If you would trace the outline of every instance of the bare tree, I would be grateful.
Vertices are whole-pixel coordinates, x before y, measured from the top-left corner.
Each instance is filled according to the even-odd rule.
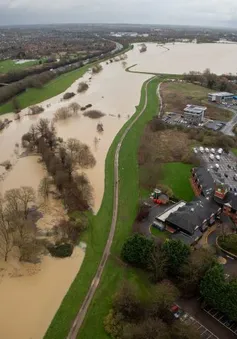
[[[69,151],[74,164],[76,164],[82,168],[90,168],[95,166],[96,162],[96,161],[88,145],[85,144],[74,138],[70,138],[67,142],[67,148]]]
[[[71,111],[72,109],[72,111],[75,116],[78,112],[80,108],[80,105],[76,102],[72,102],[71,105],[70,103],[68,107]]]
[[[1,196],[0,198],[0,252],[2,256],[3,256],[5,261],[7,261],[9,253],[11,252],[13,245],[13,234],[8,221],[6,217],[5,212],[3,206],[3,200]]]
[[[23,187],[16,189],[11,189],[5,193],[4,199],[6,203],[6,212],[7,218],[13,228],[18,231],[21,239],[23,239],[28,232],[30,228],[27,218],[29,213],[29,205],[35,201],[36,197],[33,188],[25,186],[27,187]]]
[[[38,192],[41,197],[45,200],[47,200],[49,196],[51,184],[51,179],[50,181],[49,177],[45,176],[41,181],[39,185]]]

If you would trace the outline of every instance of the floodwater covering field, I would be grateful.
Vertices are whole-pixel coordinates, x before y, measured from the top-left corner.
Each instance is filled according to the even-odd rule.
[[[142,54],[138,64],[133,70],[145,72],[150,72],[174,74],[180,74],[187,73],[190,71],[198,71],[202,72],[207,68],[218,75],[231,73],[236,75],[237,71],[236,57],[237,51],[237,44],[205,43],[206,44],[183,43],[170,43],[164,45],[163,48],[159,47],[155,44],[148,44],[147,52],[143,53]]]
[[[0,134],[0,163],[10,160],[13,165],[11,172],[6,172],[0,167],[1,174],[0,191],[2,193],[9,189],[25,185],[33,187],[36,191],[45,171],[36,156],[19,157],[22,151],[20,144],[22,135],[28,131],[31,125],[41,118],[52,119],[56,110],[73,102],[78,102],[81,107],[91,103],[93,108],[101,111],[106,115],[98,120],[83,116],[82,111],[79,116],[55,123],[57,134],[65,140],[69,138],[76,138],[89,145],[96,159],[96,165],[93,169],[85,170],[94,190],[94,212],[98,212],[104,192],[104,168],[106,155],[114,137],[135,111],[135,106],[139,103],[141,87],[144,81],[151,77],[151,75],[130,73],[125,71],[125,65],[120,61],[111,63],[102,63],[103,69],[99,74],[93,75],[88,72],[69,87],[66,92],[76,92],[79,81],[86,81],[90,88],[84,93],[78,94],[68,101],[61,101],[63,93],[39,104],[46,110],[41,114],[37,116],[27,116],[28,109],[24,109],[21,113],[21,119],[10,124]],[[0,261],[0,300],[2,300],[0,311],[0,337],[13,339],[22,338],[28,338],[37,339],[42,338],[71,283],[79,270],[85,254],[80,248],[76,248],[71,258],[63,259],[57,259],[45,256],[40,264],[20,264],[13,259],[7,265]],[[126,67],[137,64],[132,70],[161,73],[181,73],[191,70],[203,70],[208,67],[213,71],[220,73],[234,71],[234,63],[227,62],[231,49],[237,52],[237,45],[197,45],[191,44],[165,45],[171,50],[167,50],[155,44],[147,44],[147,52],[140,53],[137,45],[127,53]],[[45,213],[43,219],[38,221],[38,228],[49,228],[54,226],[58,216],[64,213],[62,206],[51,205]],[[103,123],[104,133],[98,133],[97,129],[98,122]],[[211,60],[206,56],[211,54],[210,49],[214,50],[213,54],[218,60]],[[6,114],[3,118],[14,119],[14,114]],[[196,54],[196,59],[192,60],[187,55]],[[222,64],[218,58],[222,55]],[[22,313],[22,305],[26,311]],[[13,318],[13,324],[8,320]],[[209,64],[213,61],[213,67]]]

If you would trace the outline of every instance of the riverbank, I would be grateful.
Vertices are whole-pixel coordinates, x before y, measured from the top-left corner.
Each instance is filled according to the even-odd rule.
[[[74,82],[84,75],[94,64],[106,61],[107,60],[113,58],[117,56],[125,53],[132,49],[132,46],[129,47],[120,52],[116,54],[100,60],[96,62],[88,64],[80,68],[70,72],[61,75],[51,81],[41,88],[37,89],[38,88],[32,88],[28,89],[23,93],[17,96],[21,109],[40,103],[53,97],[59,94],[64,92],[67,88],[71,86],[73,82]],[[12,100],[0,106],[0,115],[11,112],[13,112]]]
[[[148,98],[146,110],[135,123],[133,127],[126,136],[121,147],[119,161],[119,195],[118,216],[115,234],[111,250],[111,254],[104,271],[101,282],[93,299],[78,337],[85,339],[97,337],[102,339],[108,337],[105,332],[103,326],[103,319],[107,314],[111,305],[112,296],[121,282],[125,277],[132,281],[133,284],[136,284],[142,293],[149,293],[149,283],[143,272],[131,268],[127,268],[120,259],[120,252],[124,241],[131,232],[131,228],[137,212],[137,203],[140,194],[139,190],[138,179],[137,152],[142,131],[145,125],[157,112],[158,101],[156,91],[160,79],[155,78],[148,84]],[[137,116],[143,106],[145,98],[144,95],[144,87],[143,85],[140,103],[136,111]]]
[[[121,137],[131,120],[124,125],[124,126],[115,138],[109,150],[106,160],[105,169],[106,173],[105,178],[105,191],[101,207],[98,214],[95,216],[91,216],[91,221],[89,230],[84,234],[84,239],[87,243],[87,250],[85,258],[80,271],[67,294],[47,332],[44,339],[65,338],[80,306],[82,303],[90,286],[90,284],[94,276],[107,239],[112,218],[113,202],[113,191],[114,173],[113,169],[115,152],[118,143]],[[140,102],[135,113],[132,118],[133,120],[139,112],[144,103],[145,98],[144,85],[143,85]],[[104,286],[104,273],[102,277],[103,281],[100,286]],[[111,258],[105,268],[107,271],[107,266],[110,265]],[[135,127],[143,117],[143,116],[136,122]],[[121,198],[119,198],[119,203],[121,203]],[[92,303],[94,304],[95,296]],[[120,166],[118,171],[121,171]],[[131,130],[129,134],[133,131]],[[90,306],[89,313],[91,308]],[[101,323],[102,326],[103,321]]]

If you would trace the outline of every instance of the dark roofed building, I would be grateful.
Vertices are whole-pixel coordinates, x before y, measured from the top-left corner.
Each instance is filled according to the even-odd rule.
[[[166,224],[171,227],[178,231],[183,232],[190,236],[194,235],[197,230],[204,232],[207,228],[207,227],[215,222],[216,218],[221,212],[221,207],[212,199],[206,199],[203,197],[199,197],[181,207],[175,212],[170,214],[166,220]]]
[[[193,180],[196,186],[200,193],[201,194],[205,197],[211,197],[215,189],[215,183],[213,178],[206,168],[202,167],[192,168],[192,174]]]
[[[237,224],[237,193],[235,192],[230,192],[230,191],[226,193],[223,198],[214,195],[214,199],[223,209],[223,213],[231,217],[233,221]]]

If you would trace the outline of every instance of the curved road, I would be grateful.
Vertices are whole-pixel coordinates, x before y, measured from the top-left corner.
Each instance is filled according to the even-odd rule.
[[[146,108],[147,104],[147,87],[150,82],[155,78],[153,77],[145,84],[145,101],[142,109],[135,119],[129,125],[124,132],[117,146],[114,161],[114,194],[113,213],[111,226],[110,231],[104,251],[99,265],[95,276],[92,282],[88,292],[80,309],[75,319],[68,335],[66,339],[76,339],[80,328],[82,324],[93,297],[100,282],[102,274],[109,256],[112,243],[115,232],[117,220],[118,206],[118,202],[119,188],[118,184],[119,178],[119,155],[122,143],[127,134],[134,124],[144,112]]]

